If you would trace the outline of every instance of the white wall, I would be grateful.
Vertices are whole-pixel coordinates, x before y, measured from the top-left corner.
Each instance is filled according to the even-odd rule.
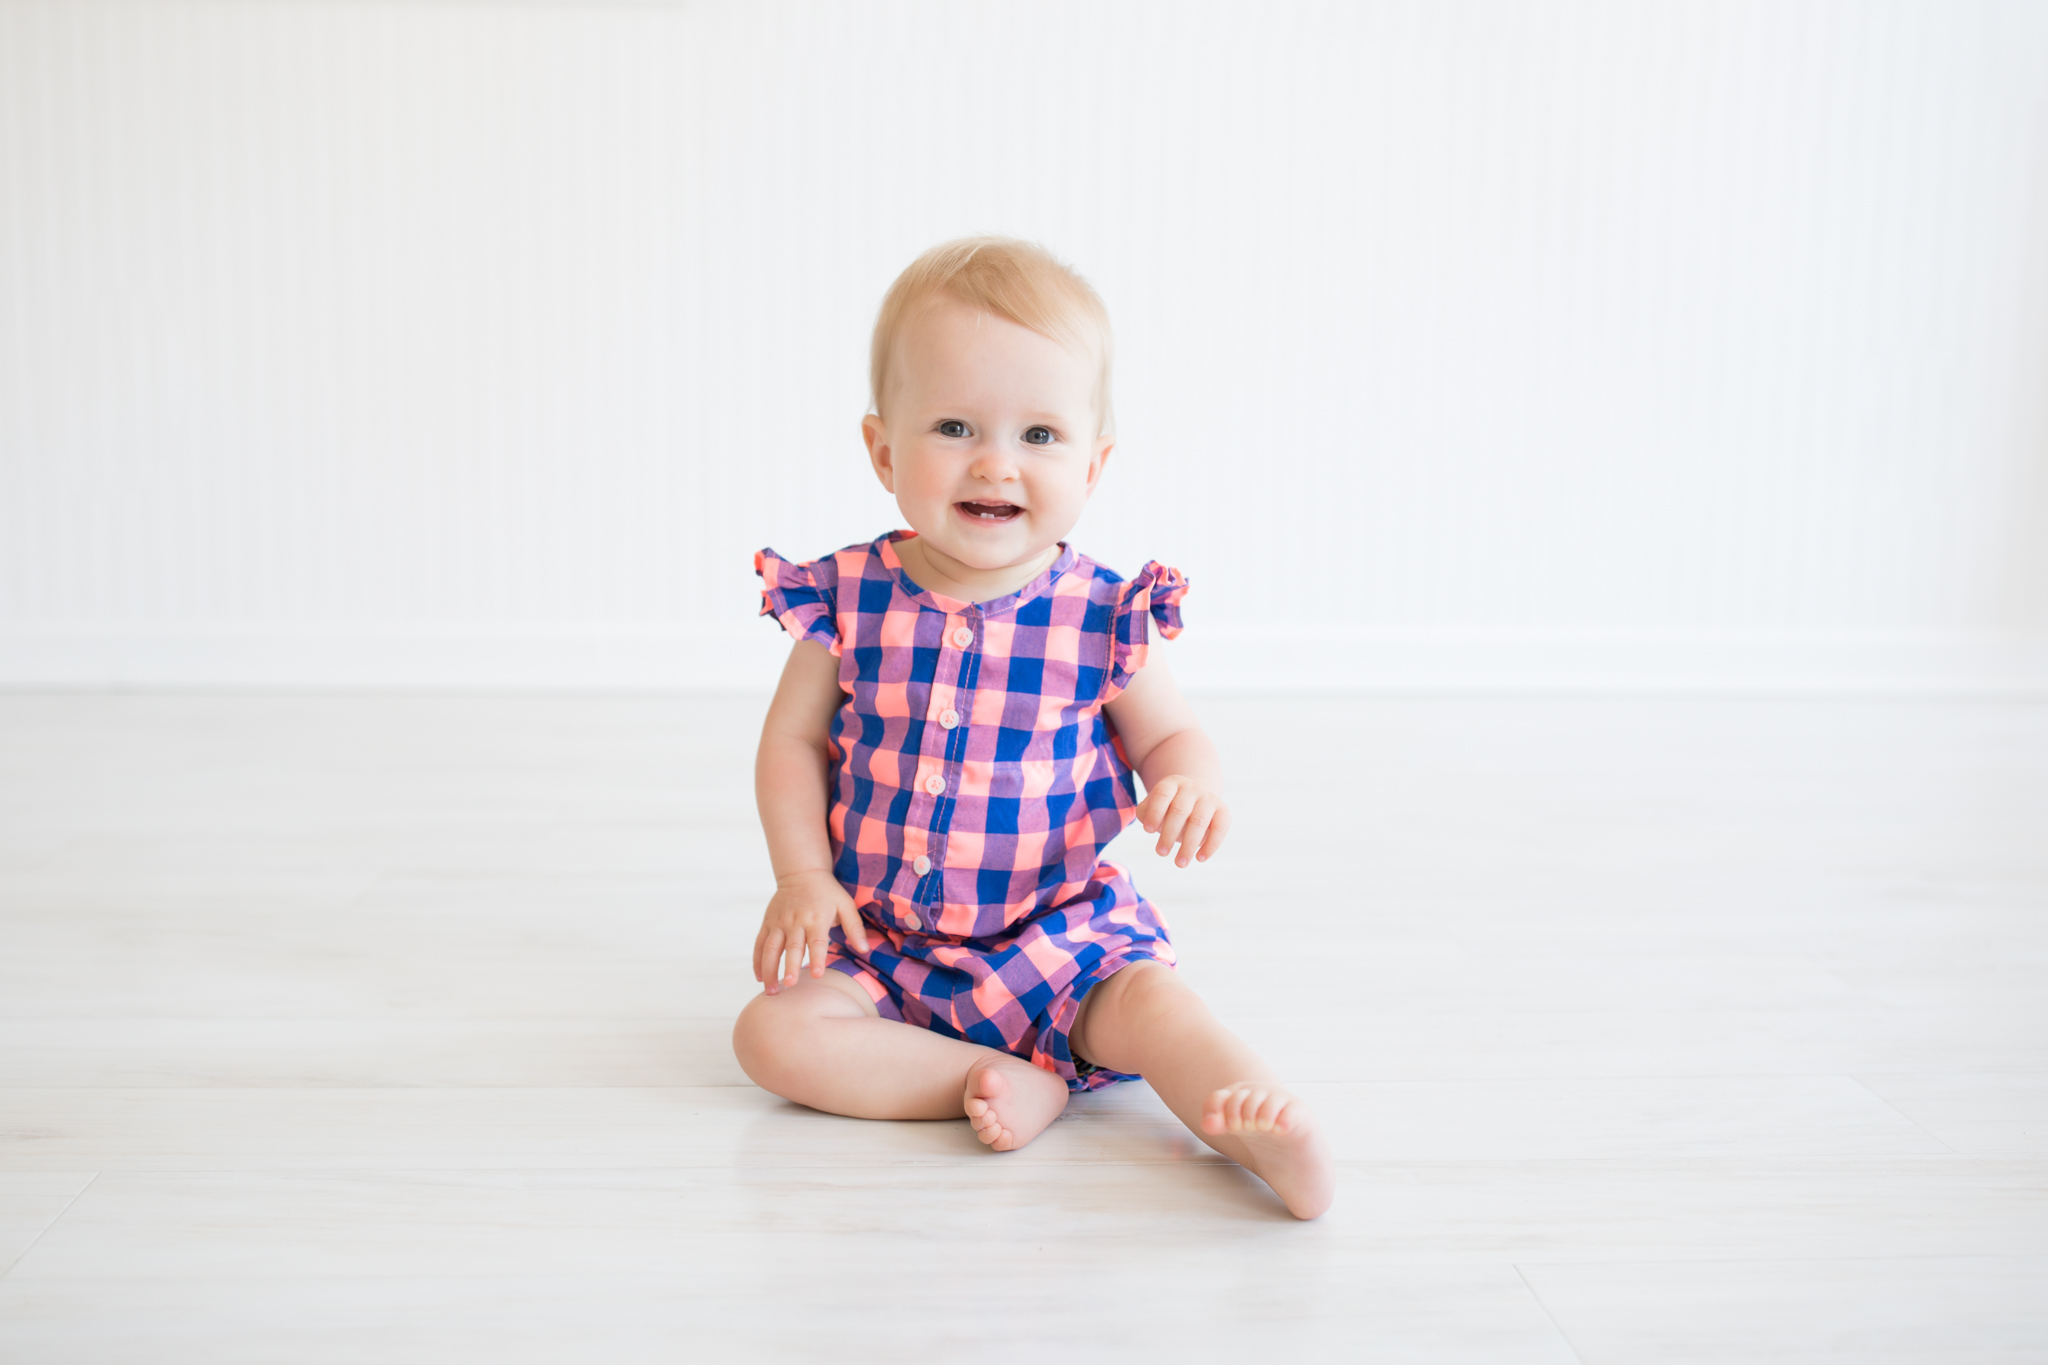
[[[2048,14],[2039,3],[1497,3],[757,4],[394,3],[389,0],[0,0],[0,682],[661,684],[756,682],[781,651],[753,610],[752,548],[813,555],[895,524],[858,448],[866,333],[879,293],[916,250],[973,229],[1040,238],[1100,286],[1120,326],[1119,456],[1076,541],[1113,565],[1176,560],[1196,579],[1182,668],[1206,682],[2048,685]]]

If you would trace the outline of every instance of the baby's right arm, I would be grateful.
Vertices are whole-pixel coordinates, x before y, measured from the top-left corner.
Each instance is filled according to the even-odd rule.
[[[770,994],[796,984],[808,946],[812,976],[823,977],[830,925],[837,919],[857,951],[869,949],[864,927],[854,903],[835,877],[828,827],[831,722],[845,696],[838,683],[839,662],[824,646],[804,640],[793,647],[765,721],[756,764],[756,796],[777,885],[754,948],[754,974]]]

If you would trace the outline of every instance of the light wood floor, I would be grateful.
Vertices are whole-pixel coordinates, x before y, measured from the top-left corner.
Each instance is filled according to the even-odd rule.
[[[1085,1098],[1029,1150],[991,1155],[959,1124],[867,1124],[795,1109],[749,1086],[726,1045],[766,884],[747,771],[759,699],[10,695],[0,703],[0,1361],[17,1362],[543,1361],[1276,1359],[1515,1362],[2048,1361],[2048,705],[2007,702],[1673,699],[1210,699],[1204,708],[1233,768],[1239,829],[1222,862],[1180,874],[1131,847],[1139,884],[1167,909],[1194,983],[1321,1108],[1344,1162],[1339,1205],[1319,1224],[1294,1224],[1253,1180],[1199,1148],[1141,1085]]]

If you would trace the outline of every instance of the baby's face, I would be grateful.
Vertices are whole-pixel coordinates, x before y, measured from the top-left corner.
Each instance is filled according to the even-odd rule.
[[[987,572],[1030,566],[1073,529],[1112,448],[1110,438],[1099,435],[1094,399],[1098,362],[1034,331],[943,298],[906,323],[897,339],[881,415],[867,418],[863,428],[878,475],[942,569]]]

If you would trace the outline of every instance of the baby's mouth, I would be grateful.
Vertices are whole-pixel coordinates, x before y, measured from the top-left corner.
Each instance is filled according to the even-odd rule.
[[[971,519],[985,522],[996,523],[1006,522],[1015,518],[1023,509],[1016,505],[1004,502],[962,501],[955,506]]]

